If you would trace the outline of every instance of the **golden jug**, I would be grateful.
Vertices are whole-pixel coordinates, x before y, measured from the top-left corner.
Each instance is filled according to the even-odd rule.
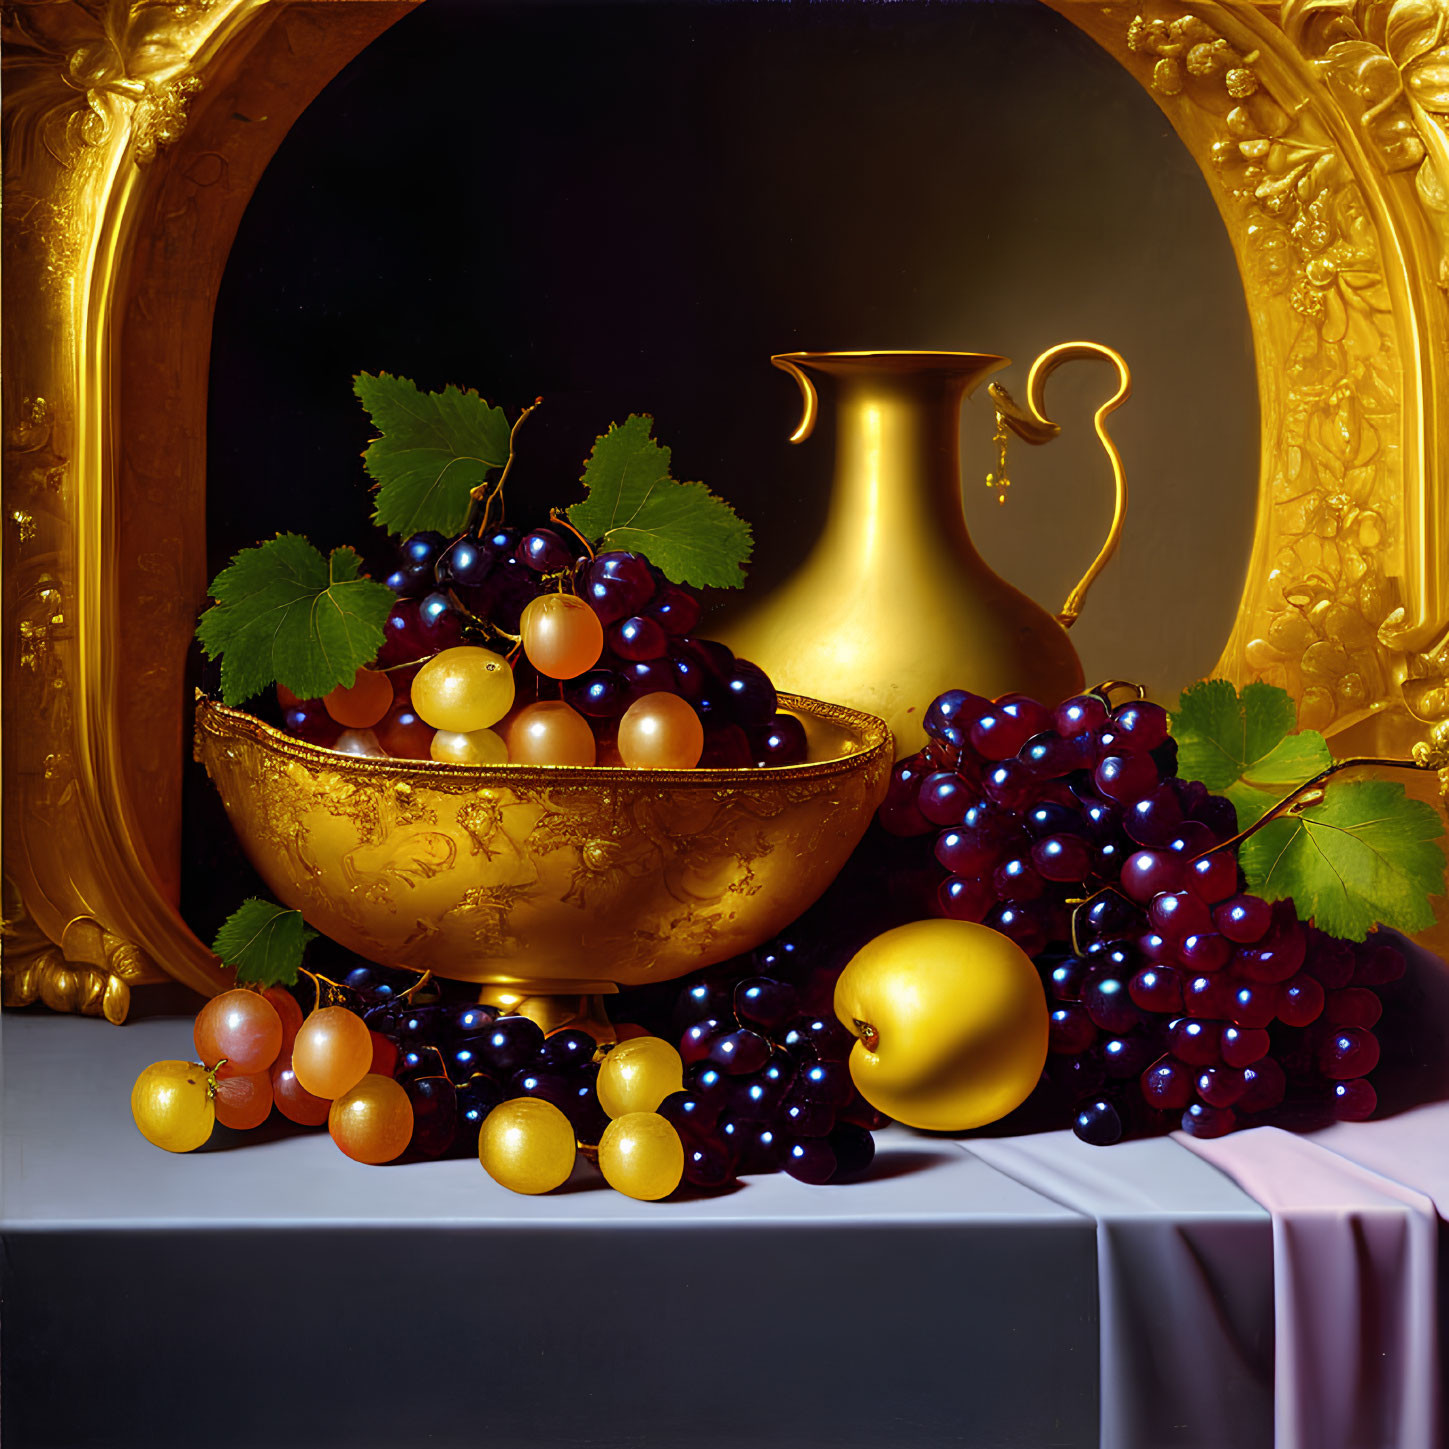
[[[922,747],[924,713],[939,692],[963,687],[989,697],[1019,691],[1051,705],[1083,688],[1083,669],[1066,631],[1078,615],[1088,589],[1117,548],[1126,507],[1125,472],[1102,422],[1130,393],[1130,374],[1120,354],[1093,342],[1068,342],[1043,352],[1030,371],[1024,410],[996,383],[989,389],[997,407],[999,445],[1008,428],[1029,443],[1043,444],[1060,433],[1041,408],[1046,380],[1059,364],[1082,357],[1110,360],[1118,370],[1119,388],[1095,413],[1095,429],[1112,466],[1117,496],[1108,539],[1055,617],[988,568],[966,529],[960,488],[959,415],[962,402],[984,378],[1010,360],[989,354],[916,351],[806,352],[776,355],[771,362],[795,378],[804,396],[804,415],[790,442],[810,437],[819,407],[814,377],[825,376],[834,382],[837,433],[834,480],[826,527],[808,559],[784,586],[719,632],[735,652],[763,667],[780,688],[844,703],[883,718],[895,735],[897,759]]]

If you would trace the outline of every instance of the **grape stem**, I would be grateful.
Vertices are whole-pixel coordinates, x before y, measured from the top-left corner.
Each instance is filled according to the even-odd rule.
[[[345,1005],[347,1001],[347,993],[341,984],[299,965],[298,970],[313,981],[315,992],[313,1011],[321,1008],[325,994],[328,1005]]]
[[[501,473],[495,484],[485,482],[476,486],[470,493],[475,502],[482,500],[484,504],[483,516],[475,536],[481,537],[490,524],[492,507],[496,499],[503,508],[503,489],[515,456],[515,444],[517,431],[527,417],[543,403],[543,397],[537,397],[533,404],[523,408],[510,430],[508,455]],[[500,510],[500,522],[506,516]]]
[[[567,528],[576,536],[583,545],[591,561],[595,556],[595,552],[592,546],[582,533],[567,519],[562,510],[555,507],[550,509],[550,520]]]
[[[1146,690],[1144,686],[1136,682],[1117,679],[1111,679],[1096,685],[1085,693],[1100,698],[1110,711],[1112,707],[1111,692],[1116,689],[1125,689],[1134,691],[1138,701],[1146,699]]]
[[[1366,767],[1409,769],[1419,771],[1432,771],[1435,767],[1431,761],[1370,757],[1353,757],[1334,762],[1287,794],[1254,823],[1230,839],[1200,852],[1189,859],[1188,864],[1221,850],[1235,849],[1272,820],[1288,813],[1298,813],[1321,802],[1324,797],[1322,786],[1337,773],[1351,768]]]

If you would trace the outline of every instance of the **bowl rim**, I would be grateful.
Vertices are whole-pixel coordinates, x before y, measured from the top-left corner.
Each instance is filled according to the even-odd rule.
[[[478,766],[451,762],[351,755],[293,737],[242,709],[226,705],[197,688],[195,695],[195,757],[201,762],[201,735],[206,732],[218,740],[245,737],[276,755],[347,776],[410,783],[420,780],[482,789],[521,786],[637,786],[655,784],[688,789],[713,789],[815,781],[850,774],[883,756],[893,758],[894,741],[883,719],[849,707],[780,691],[777,708],[849,727],[861,737],[861,748],[850,753],[798,764],[756,767],[635,770],[617,766],[594,766],[505,764]]]

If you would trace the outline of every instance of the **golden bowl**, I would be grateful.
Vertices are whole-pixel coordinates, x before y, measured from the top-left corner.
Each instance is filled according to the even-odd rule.
[[[811,757],[801,765],[729,770],[647,771],[597,767],[476,766],[350,756],[290,737],[243,712],[197,696],[195,753],[216,786],[247,855],[275,895],[317,929],[367,959],[482,984],[485,998],[515,1006],[528,997],[580,996],[670,979],[752,949],[782,929],[822,894],[859,841],[885,792],[894,753],[885,723],[857,710],[783,694],[779,704],[805,725]]]

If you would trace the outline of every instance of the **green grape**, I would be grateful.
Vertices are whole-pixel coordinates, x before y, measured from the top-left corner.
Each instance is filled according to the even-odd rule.
[[[138,1129],[154,1145],[173,1152],[188,1152],[204,1144],[210,1138],[215,1120],[214,1083],[204,1065],[176,1060],[156,1062],[143,1070],[134,1084],[131,1096],[131,1110]]]

